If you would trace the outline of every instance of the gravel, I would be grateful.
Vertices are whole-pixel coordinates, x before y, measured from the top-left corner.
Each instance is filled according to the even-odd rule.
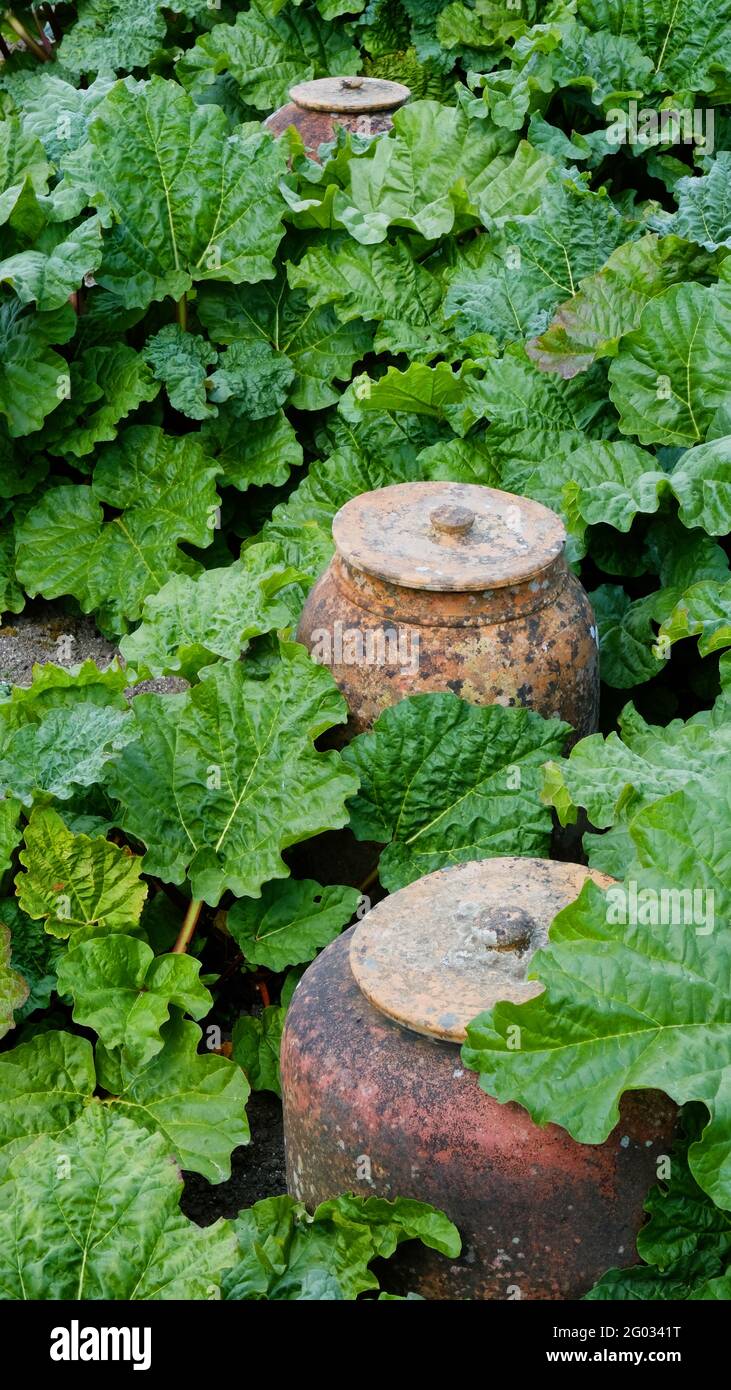
[[[0,681],[13,685],[26,686],[31,684],[33,665],[51,662],[69,669],[92,658],[103,671],[119,653],[115,645],[100,633],[92,619],[83,615],[75,616],[61,610],[58,606],[42,601],[33,601],[21,615],[6,615],[9,619],[0,629]],[[177,677],[164,677],[141,682],[125,691],[130,698],[141,693],[175,693],[188,688],[188,681]]]
[[[0,680],[17,685],[31,684],[33,665],[51,662],[70,667],[91,658],[104,670],[118,653],[113,644],[101,635],[90,618],[72,616],[47,603],[30,603],[21,615],[5,615],[10,618],[0,629]]]

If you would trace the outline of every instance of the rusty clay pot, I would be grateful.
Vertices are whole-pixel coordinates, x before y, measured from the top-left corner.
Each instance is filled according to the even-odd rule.
[[[601,1146],[580,1145],[558,1126],[537,1127],[518,1104],[500,1104],[480,1089],[477,1074],[464,1068],[459,1051],[469,1020],[501,998],[519,1002],[540,992],[541,985],[524,977],[533,950],[545,943],[553,915],[577,895],[589,871],[581,866],[534,859],[499,858],[441,869],[391,896],[325,950],[307,970],[295,991],[285,1024],[281,1060],[288,1190],[310,1207],[341,1193],[414,1198],[444,1210],[461,1231],[464,1253],[454,1262],[411,1241],[389,1263],[389,1286],[396,1292],[414,1291],[429,1299],[579,1299],[609,1267],[633,1263],[645,1196],[656,1177],[657,1157],[668,1152],[675,1124],[675,1106],[658,1092],[638,1092],[624,1097],[618,1126]]]
[[[290,101],[271,114],[263,124],[274,136],[281,136],[292,124],[296,128],[310,157],[316,159],[319,146],[334,140],[338,125],[365,137],[374,137],[391,129],[393,112],[405,103],[411,95],[409,88],[398,82],[360,76],[344,76],[318,79],[297,84],[290,89]]]
[[[523,705],[570,722],[576,739],[597,729],[599,682],[596,624],[589,599],[564,559],[566,533],[559,516],[535,501],[482,486],[440,482],[415,482],[387,487],[352,499],[335,516],[332,529],[337,554],[308,597],[296,635],[316,661],[329,665],[349,705],[350,718],[341,742],[369,728],[385,707],[415,693],[450,690],[477,705]]]

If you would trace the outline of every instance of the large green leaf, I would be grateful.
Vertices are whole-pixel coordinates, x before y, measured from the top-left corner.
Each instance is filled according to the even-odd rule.
[[[470,1024],[462,1059],[479,1073],[482,1087],[502,1102],[519,1101],[539,1124],[559,1123],[582,1143],[602,1143],[619,1120],[619,1101],[624,1091],[648,1088],[664,1091],[679,1104],[696,1099],[705,1103],[711,1117],[702,1139],[690,1149],[690,1167],[698,1183],[720,1206],[731,1207],[731,1006],[726,985],[731,967],[731,943],[723,922],[709,931],[705,921],[695,926],[667,909],[656,894],[651,900],[656,910],[633,913],[628,907],[620,921],[615,888],[607,894],[588,881],[576,902],[562,911],[551,928],[551,945],[533,958],[529,975],[545,985],[545,993],[523,1006],[500,1004]],[[716,827],[716,845],[727,866],[731,847],[731,817],[725,805],[723,825]],[[687,880],[680,862],[670,870],[677,890],[692,892],[695,879]],[[641,875],[634,884],[638,894],[647,892]]]
[[[43,720],[26,722],[3,738],[0,754],[0,794],[14,798],[28,808],[35,801],[47,802],[51,796],[66,801],[81,787],[91,786],[100,778],[104,763],[134,734],[133,725],[125,712],[114,707],[81,703],[50,709]]]
[[[64,667],[51,662],[33,667],[31,684],[27,686],[14,685],[6,699],[0,701],[0,726],[4,735],[30,722],[42,722],[51,710],[62,708],[72,708],[80,703],[125,710],[126,702],[123,693],[128,683],[119,663],[115,660],[105,670],[101,670],[92,659],[88,659],[73,667]]]
[[[16,887],[20,906],[31,918],[43,920],[46,931],[56,937],[80,939],[100,934],[128,931],[137,927],[147,892],[147,885],[140,880],[141,860],[103,838],[93,838],[69,831],[55,810],[45,809],[34,811],[25,832],[25,844],[19,858],[25,870],[16,877]]]
[[[15,437],[28,434],[41,427],[45,419],[67,396],[70,378],[66,361],[53,347],[66,343],[75,331],[76,318],[69,305],[46,314],[25,310],[18,299],[0,303],[0,415],[5,417],[10,435]]]
[[[91,217],[70,231],[65,228],[50,229],[36,244],[34,249],[21,251],[0,261],[0,282],[10,285],[23,305],[35,302],[39,310],[48,311],[62,308],[71,293],[79,288],[85,276],[98,267],[102,254],[102,233],[99,218]]]
[[[384,241],[391,225],[408,228],[431,240],[451,232],[458,212],[469,211],[475,216],[487,186],[505,170],[516,143],[514,136],[485,122],[471,120],[461,109],[440,106],[438,102],[422,101],[407,105],[394,114],[394,129],[387,139],[378,142],[373,153],[350,160],[350,187],[335,197],[335,212],[354,239],[368,245]]]
[[[672,220],[672,227],[677,234],[697,243],[711,252],[722,246],[731,248],[731,152],[720,150],[705,177],[686,177],[679,180],[674,189],[678,209]]]
[[[249,1142],[249,1129],[245,1108],[250,1089],[239,1067],[224,1056],[199,1054],[197,1048],[202,1034],[197,1025],[176,1017],[163,1027],[164,1047],[142,1068],[124,1050],[113,1054],[98,1044],[95,1055],[99,1085],[110,1094],[113,1109],[131,1119],[141,1128],[160,1133],[184,1169],[202,1173],[210,1182],[219,1183],[230,1176],[230,1155],[235,1147]]]
[[[314,308],[333,303],[338,320],[345,323],[360,319],[378,322],[374,345],[376,352],[406,353],[426,358],[447,349],[448,335],[440,321],[441,287],[439,281],[414,259],[403,242],[366,247],[348,237],[340,237],[334,243],[311,247],[299,262],[288,266],[289,284],[305,291],[309,304]]]
[[[629,227],[609,198],[557,174],[546,181],[541,191],[541,204],[536,214],[508,219],[502,227],[502,236],[496,245],[494,237],[482,237],[462,248],[455,248],[455,264],[448,274],[448,289],[444,313],[456,315],[455,326],[462,338],[478,332],[492,333],[502,342],[520,340],[544,328],[550,313],[564,296],[573,295],[580,279],[597,271],[617,245],[629,235]]]
[[[501,359],[485,361],[483,377],[470,376],[466,381],[464,410],[469,424],[474,419],[486,418],[508,428],[504,432],[508,443],[518,430],[535,430],[539,428],[554,433],[571,429],[593,434],[606,408],[606,384],[597,367],[578,382],[557,380],[555,376],[539,370],[530,360],[522,347],[510,346]]]
[[[93,1093],[95,1081],[92,1047],[88,1040],[65,1032],[46,1031],[0,1055],[0,1174],[5,1178],[9,1163],[40,1135],[56,1136],[62,1134],[81,1112]]]
[[[621,431],[637,435],[641,443],[669,444],[687,448],[704,440],[715,412],[728,395],[728,382],[731,369],[731,301],[729,291],[692,284],[679,284],[650,300],[643,311],[638,329],[623,339],[617,356],[610,368],[610,395],[619,412]]]
[[[162,46],[166,25],[158,0],[78,0],[76,21],[65,35],[59,49],[59,58],[66,70],[74,74],[127,71],[147,65]]]
[[[637,812],[628,822],[628,835],[635,855],[626,868],[627,877],[641,876],[644,884],[661,893],[670,893],[676,885],[691,886],[694,893],[702,889],[704,900],[698,900],[698,929],[718,930],[719,924],[727,923],[731,912],[731,834],[729,811],[731,803],[728,775],[724,767],[719,773],[714,790],[715,815],[709,818],[707,790],[696,783],[661,798]],[[700,920],[708,907],[708,922]]]
[[[6,1299],[130,1300],[165,1299],[208,1299],[216,1296],[223,1270],[235,1264],[236,1244],[222,1220],[202,1229],[181,1214],[178,1204],[183,1182],[168,1158],[166,1142],[159,1135],[147,1134],[127,1119],[98,1104],[89,1106],[59,1139],[43,1136],[18,1162],[0,1189],[0,1249],[0,1295]]]
[[[5,796],[0,801],[0,874],[4,874],[11,865],[13,852],[22,837],[22,831],[19,824],[21,805],[17,799]]]
[[[125,344],[118,343],[112,346],[96,346],[88,349],[69,365],[69,394],[46,424],[35,444],[53,454],[79,461],[91,454],[99,444],[112,441],[117,437],[119,423],[142,403],[154,400],[159,388],[142,356]]]
[[[333,381],[349,381],[354,365],[372,346],[372,331],[361,322],[341,322],[332,306],[311,307],[303,290],[289,290],[286,278],[281,274],[274,282],[237,290],[208,287],[201,292],[198,309],[201,321],[214,341],[236,346],[246,360],[247,353],[260,360],[259,372],[283,370],[290,376],[295,374],[288,396],[294,406],[308,410],[320,409],[337,401],[338,394]],[[280,402],[264,397],[259,408],[263,416],[273,411]]]
[[[383,711],[370,733],[360,735],[344,750],[343,758],[360,776],[361,790],[351,803],[351,825],[358,839],[386,842],[378,873],[384,887],[391,891],[448,864],[498,855],[539,855],[547,852],[551,819],[539,800],[540,766],[561,748],[570,727],[559,720],[547,720],[525,708],[476,707],[450,693],[412,696]]]
[[[413,481],[423,476],[416,465],[397,456],[373,456],[355,447],[346,447],[336,450],[327,460],[313,464],[307,475],[286,502],[277,504],[262,531],[263,538],[279,544],[290,563],[305,571],[315,580],[326,567],[333,554],[332,521],[336,511],[353,497],[394,483]]]
[[[0,921],[10,930],[11,963],[13,970],[17,970],[28,987],[27,997],[20,1007],[14,1010],[20,1022],[36,1010],[48,1007],[56,984],[56,966],[63,953],[64,949],[46,933],[41,922],[32,920],[20,907],[15,896],[0,900]]]
[[[290,880],[266,884],[259,900],[241,899],[234,904],[227,915],[228,928],[249,962],[265,966],[275,971],[312,960],[319,949],[329,944],[349,922],[358,907],[360,895],[357,889],[332,885],[325,887],[311,880]]]
[[[560,87],[590,88],[592,103],[606,107],[627,92],[641,92],[652,85],[653,63],[632,36],[626,34],[590,33],[581,25],[565,26],[560,45],[552,56],[552,77]]]
[[[658,635],[658,643],[668,645],[690,636],[698,637],[698,650],[704,656],[721,648],[731,646],[731,582],[721,583],[706,580],[690,586],[661,625]]]
[[[60,166],[65,157],[86,141],[88,124],[95,110],[114,84],[114,77],[109,73],[99,76],[86,87],[77,87],[46,68],[24,73],[19,93],[20,117],[24,131],[36,137],[40,142],[47,156],[56,166]]]
[[[206,1015],[212,1005],[212,997],[199,978],[200,962],[184,954],[155,955],[151,948],[141,940],[125,935],[114,935],[83,941],[64,956],[58,969],[58,989],[61,994],[72,996],[74,1003],[73,1016],[76,1021],[94,1030],[107,1048],[123,1047],[131,1067],[141,1067],[163,1048],[163,1040],[160,1030],[169,1017],[171,1004],[198,1019]]]
[[[294,627],[301,608],[300,580],[307,578],[285,562],[278,546],[262,543],[245,551],[240,560],[224,567],[207,570],[197,577],[175,575],[155,594],[145,600],[142,625],[121,641],[122,656],[143,678],[176,672],[192,680],[202,667],[220,658],[234,660],[245,650],[252,637],[278,629]]]
[[[731,435],[725,435],[688,450],[681,458],[670,478],[670,486],[679,503],[679,516],[687,527],[699,526],[712,535],[726,536],[731,528]]]
[[[286,1009],[280,1005],[271,1005],[264,1008],[260,1017],[246,1014],[235,1021],[232,1033],[232,1055],[235,1062],[242,1068],[253,1091],[268,1090],[281,1097],[280,1054],[282,1034],[286,1013]]]
[[[302,464],[303,450],[293,427],[282,411],[255,422],[227,411],[225,406],[219,410],[218,416],[204,423],[200,436],[202,445],[216,460],[222,471],[221,483],[244,491],[251,486],[282,486],[288,479],[291,468]]]
[[[180,80],[193,91],[199,91],[215,81],[220,73],[230,73],[246,103],[263,112],[270,111],[288,100],[289,89],[294,83],[327,76],[356,73],[360,66],[359,55],[340,26],[326,26],[309,7],[285,10],[281,4],[272,5],[254,0],[246,12],[238,15],[234,25],[216,24],[209,33],[200,36],[195,46],[182,56],[176,69]],[[350,12],[358,8],[357,4],[348,6]]]
[[[31,216],[38,207],[36,194],[44,195],[48,190],[48,181],[52,171],[41,145],[33,133],[25,127],[18,115],[13,114],[0,121],[0,225],[8,224],[15,229],[26,230],[24,202],[30,204]]]
[[[321,1204],[311,1217],[302,1204],[287,1196],[264,1199],[239,1215],[233,1226],[238,1239],[240,1258],[224,1279],[224,1297],[236,1300],[353,1300],[363,1291],[379,1288],[377,1279],[367,1266],[378,1256],[388,1258],[403,1240],[417,1239],[453,1259],[460,1253],[460,1238],[451,1222],[430,1205],[401,1197],[393,1200],[348,1195]]]
[[[0,922],[0,1038],[15,1026],[14,1013],[20,1010],[28,997],[29,989],[26,979],[11,966],[12,946],[11,933],[5,922]]]
[[[582,279],[574,295],[558,307],[552,322],[544,332],[527,346],[528,355],[545,371],[555,371],[568,378],[582,372],[598,357],[615,356],[621,336],[638,327],[642,312],[649,301],[679,282],[693,279],[707,271],[707,257],[687,242],[671,235],[660,238],[648,232],[638,240],[624,243],[611,253],[601,270]]]
[[[660,622],[674,602],[669,591],[659,591],[632,602],[622,585],[605,584],[589,594],[596,618],[599,637],[601,678],[606,684],[619,689],[629,689],[656,676],[662,668],[664,654],[655,650],[656,624]]]
[[[619,816],[635,811],[668,793],[696,783],[707,789],[719,774],[720,762],[731,743],[731,726],[714,726],[698,718],[687,721],[676,720],[664,727],[648,724],[629,703],[618,719],[620,733],[612,732],[605,738],[600,734],[594,734],[580,741],[561,764],[552,763],[546,770],[545,794],[557,811],[563,824],[576,820],[577,807],[585,808],[592,824],[600,829],[613,825]]]
[[[116,86],[99,106],[90,125],[88,155],[73,176],[82,181],[94,205],[113,214],[113,224],[105,239],[105,256],[97,277],[101,284],[116,291],[126,306],[143,306],[169,295],[178,300],[196,281],[208,279],[250,283],[273,275],[272,261],[283,231],[281,219],[285,206],[277,187],[285,161],[284,151],[264,133],[246,126],[230,136],[224,111],[212,105],[198,106],[177,84],[155,76],[146,83],[127,79]]]
[[[144,357],[156,379],[165,385],[171,405],[191,419],[204,419],[216,413],[215,408],[208,402],[206,388],[211,368],[217,359],[217,352],[202,336],[184,331],[178,324],[168,324],[148,340],[144,349]]]
[[[661,497],[667,486],[667,475],[657,468],[655,457],[629,442],[588,440],[564,454],[560,449],[538,449],[535,462],[520,456],[518,440],[510,440],[507,449],[516,449],[516,456],[506,458],[502,468],[502,484],[508,490],[532,497],[563,515],[569,529],[581,545],[581,552],[585,549],[584,537],[587,525],[605,524],[624,532],[628,531],[637,513],[657,512]]]
[[[483,185],[477,193],[479,210],[482,221],[491,230],[501,227],[510,219],[528,215],[538,210],[547,178],[553,167],[553,160],[549,155],[539,152],[527,141],[521,140],[509,162]],[[474,196],[474,191],[470,190],[469,197]]]
[[[140,617],[146,596],[159,590],[171,574],[196,568],[176,547],[180,539],[205,548],[212,541],[218,498],[214,480],[218,469],[192,434],[176,439],[155,426],[134,426],[127,429],[116,444],[108,446],[97,463],[90,487],[64,485],[50,490],[28,514],[18,531],[17,572],[29,593],[51,597],[73,593],[85,613],[96,609],[101,623],[114,632],[123,632],[130,622]],[[119,515],[105,521],[101,503],[119,510]]]
[[[246,416],[254,420],[271,416],[284,404],[295,375],[294,367],[287,357],[277,353],[269,343],[261,341],[255,343],[235,342],[219,355],[217,368],[211,375],[211,401],[217,404],[228,403],[233,414]]]
[[[239,1067],[223,1056],[197,1054],[201,1033],[197,1025],[176,1017],[163,1026],[164,1046],[144,1067],[132,1062],[123,1050],[109,1052],[98,1042],[96,1050],[96,1075],[91,1044],[85,1039],[61,1032],[44,1032],[0,1057],[0,1159],[5,1174],[8,1162],[31,1144],[38,1134],[65,1135],[67,1128],[90,1103],[97,1083],[107,1095],[105,1105],[133,1120],[140,1129],[163,1135],[166,1155],[174,1155],[181,1167],[201,1173],[215,1183],[230,1175],[230,1154],[236,1145],[248,1142],[249,1133],[245,1110],[249,1089]]]
[[[120,823],[147,847],[146,871],[180,883],[188,873],[194,896],[215,905],[227,888],[239,896],[257,896],[266,880],[288,875],[280,851],[316,833],[346,824],[345,798],[356,790],[357,779],[334,752],[317,752],[312,740],[345,717],[347,708],[328,671],[312,663],[304,648],[284,644],[281,660],[266,680],[251,678],[241,662],[220,662],[191,690],[162,702],[154,695],[138,696],[132,706],[139,737],[113,764],[108,778],[110,789],[121,801]]]
[[[731,7],[728,0],[690,0],[681,6],[673,0],[580,0],[579,14],[593,30],[606,29],[612,34],[633,36],[642,50],[652,61],[653,74],[647,90],[704,92],[712,90],[716,79],[731,64]]]
[[[472,374],[475,364],[469,360],[463,369],[455,370],[446,362],[440,361],[434,367],[413,361],[404,370],[389,365],[385,375],[372,379],[364,373],[353,381],[353,395],[358,408],[364,412],[414,413],[437,421],[448,420],[454,432],[464,435],[485,412],[479,397],[480,381],[472,391]]]

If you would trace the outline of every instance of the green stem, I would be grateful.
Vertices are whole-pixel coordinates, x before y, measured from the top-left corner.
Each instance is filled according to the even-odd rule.
[[[176,308],[177,312],[177,322],[179,326],[183,331],[187,331],[188,326],[187,297],[187,292],[177,302]]]
[[[171,953],[185,953],[194,933],[203,905],[202,900],[191,900],[186,913],[177,939]]]
[[[49,56],[46,51],[29,33],[24,25],[14,14],[11,10],[5,10],[5,16],[6,22],[23,41],[28,48],[40,61],[45,62],[49,61]]]
[[[379,875],[379,865],[377,864],[373,870],[368,875],[359,886],[358,891],[363,895],[378,881]]]

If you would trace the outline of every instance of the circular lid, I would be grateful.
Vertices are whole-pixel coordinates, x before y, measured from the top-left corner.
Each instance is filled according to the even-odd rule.
[[[405,103],[411,95],[410,88],[400,83],[374,77],[355,76],[328,77],[296,84],[289,91],[290,98],[298,105],[307,110],[338,113],[371,112],[396,108]]]
[[[577,897],[587,877],[604,887],[614,880],[576,864],[519,857],[502,857],[456,865],[421,878],[375,906],[354,930],[350,945],[350,966],[361,991],[377,1009],[413,1031],[460,1044],[465,1039],[468,1022],[500,1000],[521,1003],[542,992],[542,984],[525,979],[533,952],[547,943],[549,927],[557,912]]]
[[[346,503],[334,517],[332,532],[339,555],[353,568],[403,587],[439,591],[465,591],[499,588],[537,576],[561,554],[567,537],[562,521],[554,512],[533,500],[483,486],[435,481],[398,484],[358,496]]]

